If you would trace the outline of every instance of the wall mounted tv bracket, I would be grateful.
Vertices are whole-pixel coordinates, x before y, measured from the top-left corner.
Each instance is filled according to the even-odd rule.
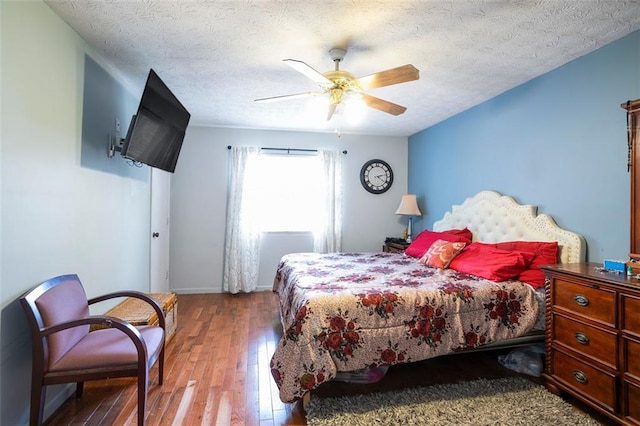
[[[110,158],[114,157],[116,152],[121,152],[122,150],[125,139],[123,138],[119,138],[118,136],[114,135],[109,135],[109,138],[107,148],[107,152],[108,158]]]

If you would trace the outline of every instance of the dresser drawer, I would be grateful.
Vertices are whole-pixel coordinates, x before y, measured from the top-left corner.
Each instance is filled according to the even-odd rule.
[[[624,396],[626,403],[625,405],[626,409],[624,414],[627,417],[634,420],[635,422],[640,424],[640,387],[637,386],[631,383],[625,382],[624,387]]]
[[[612,368],[616,368],[617,364],[617,351],[615,350],[617,341],[617,334],[614,332],[608,332],[565,317],[560,315],[554,314],[553,321],[553,331],[554,341],[569,347],[576,351],[598,360],[608,365]]]
[[[609,374],[583,363],[578,360],[559,351],[553,351],[553,376],[581,394],[586,396],[611,412],[615,412],[616,404],[616,379],[615,375]]]
[[[557,278],[554,283],[552,299],[555,306],[595,320],[601,321],[615,327],[615,310],[616,294],[612,291],[580,285]]]
[[[622,297],[623,314],[622,327],[623,330],[634,334],[640,337],[640,298],[629,296],[624,294]]]
[[[640,343],[635,341],[624,338],[622,345],[623,356],[625,361],[623,372],[633,376],[640,381]]]

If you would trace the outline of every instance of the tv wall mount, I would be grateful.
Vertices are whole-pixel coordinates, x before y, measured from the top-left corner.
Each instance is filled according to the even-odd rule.
[[[109,135],[109,137],[107,147],[107,152],[108,158],[112,158],[115,156],[116,152],[121,152],[122,150],[125,139],[114,135]]]

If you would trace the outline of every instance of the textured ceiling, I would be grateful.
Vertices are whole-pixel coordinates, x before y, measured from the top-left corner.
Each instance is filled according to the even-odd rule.
[[[227,127],[333,131],[336,124],[327,121],[324,112],[309,117],[306,111],[310,100],[300,99],[269,103],[254,103],[253,99],[316,90],[315,83],[282,62],[286,57],[301,60],[322,73],[334,67],[328,52],[333,46],[346,47],[348,52],[340,67],[358,77],[409,63],[420,70],[420,80],[368,91],[373,95],[407,107],[405,114],[393,116],[368,108],[364,121],[357,125],[340,121],[341,131],[347,133],[408,136],[624,36],[640,28],[640,2],[617,0],[493,1],[347,0],[322,1],[276,0],[194,1],[141,0],[59,1],[45,0],[46,4],[117,69],[133,95],[141,94],[149,68],[153,68],[192,114],[191,124]]]

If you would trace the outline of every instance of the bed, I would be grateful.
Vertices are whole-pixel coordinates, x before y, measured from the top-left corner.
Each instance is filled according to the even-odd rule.
[[[302,398],[321,384],[351,373],[375,372],[395,364],[415,362],[439,356],[501,344],[517,345],[532,335],[542,336],[544,328],[544,278],[539,264],[582,262],[585,256],[585,245],[582,236],[558,227],[551,217],[537,213],[536,207],[518,204],[513,198],[491,191],[482,191],[446,213],[442,219],[434,223],[433,230],[420,233],[404,253],[298,253],[286,255],[280,260],[274,282],[274,291],[278,296],[283,333],[271,360],[271,371],[283,402],[292,402]],[[548,252],[555,247],[552,256]]]

